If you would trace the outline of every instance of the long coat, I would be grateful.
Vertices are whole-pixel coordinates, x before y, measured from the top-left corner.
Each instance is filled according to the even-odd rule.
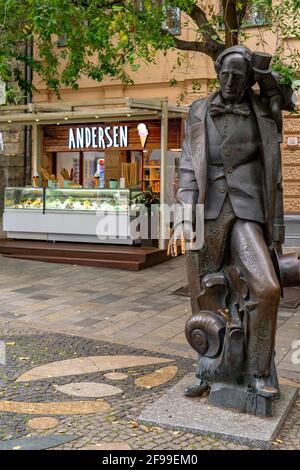
[[[276,123],[270,116],[268,101],[251,91],[249,95],[254,113],[256,117],[260,135],[261,149],[261,156],[264,174],[264,202],[266,221],[266,227],[265,234],[268,245],[281,245],[284,241],[283,203],[280,140]],[[187,121],[186,130],[179,170],[179,183],[177,195],[178,201],[183,204],[205,204],[207,177],[207,146],[206,117],[209,104],[216,94],[197,100],[192,104]]]

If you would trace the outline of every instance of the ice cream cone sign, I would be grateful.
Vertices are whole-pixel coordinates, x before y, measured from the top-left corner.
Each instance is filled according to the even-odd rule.
[[[142,123],[140,123],[137,127],[142,147],[143,150],[144,148],[149,134],[146,124]]]

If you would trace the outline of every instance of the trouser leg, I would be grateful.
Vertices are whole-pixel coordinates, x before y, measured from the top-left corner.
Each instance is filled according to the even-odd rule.
[[[275,340],[277,315],[278,308],[280,297],[280,286],[273,265],[268,248],[265,241],[262,229],[258,223],[238,219],[235,224],[232,231],[230,250],[231,263],[237,265],[240,269],[246,280],[250,291],[250,300],[254,301],[257,305],[254,310],[249,312],[247,335],[247,346],[248,368],[249,375],[257,377],[266,377],[270,375],[271,371],[271,363]]]
[[[204,275],[217,272],[221,269],[225,261],[228,245],[228,236],[235,218],[229,198],[227,198],[217,219],[205,221],[204,245],[202,249],[198,251],[187,251],[187,272],[191,298],[192,314],[197,314],[199,310],[198,300],[201,290],[201,281]]]

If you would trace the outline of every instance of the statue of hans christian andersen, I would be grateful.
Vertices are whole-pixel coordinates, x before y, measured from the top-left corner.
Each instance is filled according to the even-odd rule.
[[[188,241],[194,242],[196,204],[204,204],[204,245],[193,250],[192,242],[187,252],[187,270],[191,297],[192,317],[186,322],[186,338],[199,355],[195,384],[185,390],[185,395],[194,397],[209,392],[209,401],[215,405],[263,416],[272,415],[272,401],[280,397],[274,358],[274,347],[278,306],[283,286],[300,285],[298,260],[295,254],[282,255],[281,246],[284,240],[283,203],[280,146],[282,139],[282,109],[293,110],[291,87],[280,84],[280,77],[269,68],[272,57],[268,54],[252,52],[244,46],[235,46],[222,52],[214,64],[221,89],[209,97],[197,100],[192,104],[188,119],[179,170],[178,200],[183,207],[191,209],[192,219],[177,219],[175,226],[175,244],[179,226]],[[260,93],[253,92],[252,87],[258,81]]]

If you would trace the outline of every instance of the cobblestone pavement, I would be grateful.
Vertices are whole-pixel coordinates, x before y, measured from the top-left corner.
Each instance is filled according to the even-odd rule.
[[[188,358],[195,358],[195,354],[187,343],[184,333],[184,326],[190,315],[190,303],[188,298],[173,294],[176,290],[187,284],[185,262],[185,257],[180,257],[140,272],[129,272],[111,269],[55,264],[5,258],[0,256],[0,320],[9,322],[13,325],[23,324],[49,331],[72,334],[168,354],[173,354]],[[276,347],[277,351],[276,360],[279,372],[282,377],[300,382],[300,309],[283,308],[279,311]]]
[[[129,272],[111,269],[55,264],[5,258],[0,256],[0,320],[25,323],[31,326],[57,332],[76,334],[87,337],[162,352],[178,354],[188,357],[194,357],[183,333],[185,323],[190,314],[190,304],[188,299],[174,294],[174,291],[187,283],[186,278],[185,261],[182,257],[139,272]]]
[[[26,437],[30,439],[39,436],[72,434],[76,436],[75,440],[57,447],[55,449],[79,449],[88,446],[95,446],[99,449],[109,443],[117,442],[133,449],[169,449],[185,449],[189,450],[204,449],[248,449],[248,447],[196,434],[172,431],[139,425],[135,420],[147,405],[156,400],[186,374],[194,369],[193,360],[182,357],[147,351],[126,346],[75,336],[38,331],[31,328],[6,327],[3,323],[0,327],[0,338],[6,345],[6,366],[1,366],[0,405],[5,401],[25,403],[24,413],[0,412],[0,441]],[[165,384],[148,389],[138,387],[134,384],[135,379],[151,372],[165,364],[121,368],[118,372],[126,373],[128,377],[124,380],[116,382],[105,377],[106,371],[86,374],[83,369],[81,374],[65,377],[47,378],[26,382],[16,382],[17,378],[25,372],[50,362],[98,355],[107,356],[113,355],[146,356],[167,359],[166,366],[176,364],[178,368],[177,376]],[[56,415],[58,426],[48,430],[35,431],[28,427],[28,421],[41,415],[30,414],[30,403],[44,403],[72,401],[77,402],[83,398],[68,396],[56,389],[55,385],[88,381],[116,385],[124,391],[121,395],[105,397],[105,401],[112,407],[108,411],[84,415]],[[300,449],[300,399],[298,399],[273,447],[277,449]],[[96,400],[92,398],[84,398],[89,401]]]
[[[55,416],[59,421],[58,426],[47,431],[34,431],[26,424],[31,419],[40,416],[27,413],[0,412],[0,440],[26,436],[75,434],[79,438],[60,447],[67,449],[93,445],[100,446],[114,441],[125,443],[134,449],[175,449],[246,448],[232,443],[186,433],[147,428],[134,423],[137,417],[147,404],[157,399],[187,372],[193,370],[194,354],[184,336],[184,326],[191,313],[189,299],[173,294],[186,283],[185,257],[178,258],[138,273],[132,273],[116,270],[25,261],[0,257],[0,340],[5,340],[8,360],[5,373],[0,375],[0,401],[23,402],[40,402],[67,401],[79,402],[82,398],[70,397],[53,386],[88,381],[121,387],[125,394],[103,398],[112,407],[106,412],[82,415],[63,415]],[[176,359],[178,370],[177,376],[167,383],[149,390],[136,387],[134,380],[163,366],[153,365],[117,370],[129,374],[125,381],[111,381],[101,372],[23,383],[14,381],[20,374],[36,366],[59,360],[89,355],[134,354]],[[279,312],[276,345],[276,361],[280,377],[295,384],[300,383],[300,309],[291,309],[284,307]],[[299,398],[274,445],[276,449],[300,449],[300,406]],[[84,398],[90,402],[96,399]]]

